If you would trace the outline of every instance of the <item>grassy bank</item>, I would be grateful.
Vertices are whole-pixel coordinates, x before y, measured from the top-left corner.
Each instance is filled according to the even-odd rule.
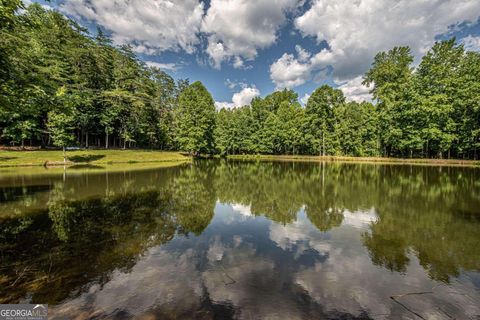
[[[166,162],[189,161],[190,158],[178,152],[169,152],[142,150],[81,150],[77,151],[67,151],[68,165],[79,165],[83,164],[98,165],[129,163],[145,163]],[[63,165],[63,155],[62,151],[0,151],[0,167],[31,166],[42,166]]]
[[[230,159],[245,160],[274,161],[295,161],[318,162],[326,161],[333,162],[345,162],[368,163],[391,164],[407,164],[430,165],[455,166],[480,166],[480,161],[451,159],[419,159],[421,158],[414,159],[374,157],[354,157],[332,156],[316,156],[294,155],[232,155],[227,157]]]
[[[41,166],[20,166],[0,167],[0,187],[6,184],[7,186],[10,182],[9,178],[14,177],[23,176],[23,177],[40,175],[45,176],[56,176],[60,174],[64,174],[69,177],[80,174],[99,174],[121,172],[127,172],[156,169],[167,168],[189,163],[190,162],[172,161],[166,161],[164,162],[157,162],[151,163],[147,162],[137,163],[121,163],[101,165],[97,164],[94,165],[90,164],[85,165],[83,164],[67,166],[51,166],[47,167]],[[24,185],[28,185],[28,180],[23,181]]]

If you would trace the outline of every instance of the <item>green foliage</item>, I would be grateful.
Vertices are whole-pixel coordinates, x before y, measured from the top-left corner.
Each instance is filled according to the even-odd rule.
[[[480,52],[468,52],[453,39],[436,43],[425,55],[416,69],[412,67],[413,57],[408,47],[396,47],[376,55],[370,69],[366,72],[363,83],[371,88],[374,103],[347,102],[341,90],[323,84],[313,92],[304,109],[298,102],[298,96],[294,91],[286,89],[253,99],[249,106],[216,112],[213,99],[205,87],[198,81],[190,85],[188,79],[175,81],[169,74],[140,62],[130,46],[114,47],[100,28],[94,37],[73,21],[55,11],[45,9],[35,3],[24,8],[19,0],[3,0],[0,7],[0,144],[54,146],[74,144],[87,148],[91,146],[110,148],[150,147],[165,150],[182,150],[195,154],[203,153],[234,154],[293,154],[449,158],[477,159],[480,146]],[[69,110],[58,110],[62,105]]]
[[[333,155],[337,153],[338,145],[339,140],[334,131],[335,130],[337,109],[345,103],[345,98],[341,90],[332,88],[326,85],[324,85],[315,90],[309,98],[306,107],[306,111],[308,118],[310,133],[313,138],[312,141],[313,152],[317,151],[317,153],[324,156],[327,155]]]
[[[57,12],[43,9],[40,5],[34,3],[19,13],[20,1],[7,1],[1,12],[0,71],[0,142],[23,145],[27,140],[30,144],[45,146],[60,139],[58,129],[60,123],[70,123],[67,114],[75,114],[74,125],[63,131],[62,136],[71,135],[77,137],[75,144],[86,147],[93,145],[109,147],[146,146],[167,149],[174,149],[172,129],[173,107],[178,94],[177,85],[172,78],[159,70],[150,68],[139,61],[129,46],[115,48],[99,28],[95,37],[91,37],[86,30]],[[56,117],[58,105],[67,105],[71,112]],[[52,136],[51,128],[56,128],[55,140]]]
[[[190,153],[196,154],[203,153],[212,153],[214,150],[214,139],[213,134],[215,126],[215,110],[214,101],[210,94],[200,81],[198,81],[185,88],[179,96],[178,103],[178,108],[176,116],[177,136],[177,140],[181,149]]]
[[[51,111],[48,115],[48,124],[47,124],[51,137],[53,141],[53,145],[60,147],[65,147],[75,142],[75,137],[72,132],[74,125],[75,118],[73,114],[63,113],[58,113]]]
[[[465,52],[463,46],[457,45],[455,39],[435,43],[423,58],[415,73],[412,67],[413,58],[408,47],[397,47],[389,51],[377,54],[371,68],[364,77],[364,83],[372,87],[371,92],[377,101],[380,153],[386,156],[447,157],[470,158],[477,159],[478,141],[478,89],[480,85],[480,54],[475,52]]]
[[[15,14],[18,9],[23,7],[22,1],[20,0],[1,0],[0,3],[0,29],[6,29],[10,27],[16,21]]]
[[[337,119],[335,126],[335,131],[338,136],[339,144],[339,150],[342,155],[348,155],[364,157],[367,156],[377,156],[378,135],[377,131],[378,124],[375,106],[367,102],[358,103],[354,102],[343,104],[337,109],[335,115]]]

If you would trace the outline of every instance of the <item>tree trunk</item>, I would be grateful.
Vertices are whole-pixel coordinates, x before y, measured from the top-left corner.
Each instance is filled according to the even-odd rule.
[[[325,156],[325,139],[324,130],[322,130],[322,156]]]
[[[63,149],[63,153],[64,165],[66,162],[66,149],[64,145],[62,149]]]
[[[85,145],[88,150],[89,147],[89,138],[88,131],[86,131],[85,138]]]
[[[108,149],[108,144],[109,140],[108,142],[109,138],[108,133],[106,130],[105,145],[105,149]]]

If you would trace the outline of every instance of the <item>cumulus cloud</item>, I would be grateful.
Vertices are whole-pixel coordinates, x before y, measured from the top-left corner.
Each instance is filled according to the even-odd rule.
[[[256,97],[260,96],[260,91],[254,86],[250,86],[252,87],[243,87],[240,91],[233,94],[232,98],[232,102],[215,102],[217,109],[230,109],[236,107],[241,107],[250,104],[252,99]]]
[[[188,312],[201,306],[202,284],[199,272],[195,269],[196,253],[190,248],[179,254],[172,254],[161,248],[156,247],[149,250],[141,260],[137,262],[133,268],[127,272],[116,270],[109,276],[108,282],[103,285],[94,285],[87,291],[76,297],[58,305],[50,310],[54,318],[73,318],[83,313],[86,318],[103,317],[110,317],[121,310],[129,314],[139,315],[157,304],[168,310],[174,303],[178,303],[178,312]],[[162,286],[153,285],[160,282]]]
[[[461,38],[461,43],[464,44],[466,50],[473,51],[480,51],[480,36],[475,37],[471,35],[470,35],[466,37],[462,39]]]
[[[138,0],[134,1],[124,0],[66,0],[60,7],[61,11],[76,18],[89,20],[105,28],[111,32],[113,41],[118,44],[131,43],[137,52],[149,54],[157,53],[166,50],[184,50],[188,53],[192,53],[199,42],[198,36],[204,11],[204,4],[196,0],[173,1],[167,0]]]
[[[351,80],[340,84],[338,89],[341,89],[345,96],[348,101],[354,101],[358,102],[367,101],[372,101],[372,96],[369,91],[369,88],[362,84],[363,79],[361,75]]]
[[[297,45],[296,44],[295,49],[298,55],[298,60],[301,62],[306,62],[311,57],[311,53],[310,53],[304,49],[299,45]]]
[[[365,72],[369,67],[375,54],[380,51],[388,50],[394,46],[407,45],[411,47],[413,54],[417,57],[421,56],[433,43],[436,35],[448,33],[452,27],[461,23],[475,23],[480,15],[480,2],[476,0],[458,0],[430,1],[418,0],[393,2],[388,0],[340,0],[336,1],[322,0],[315,0],[307,11],[302,15],[295,19],[295,27],[305,36],[314,36],[319,43],[326,40],[328,47],[315,55],[309,62],[310,69],[320,69],[326,66],[333,66],[333,78],[339,80],[350,80]],[[294,65],[301,60],[289,62]]]
[[[175,71],[179,68],[178,67],[175,63],[160,63],[152,61],[145,61],[145,62],[148,66],[157,68],[163,71]]]
[[[251,205],[245,205],[238,203],[232,203],[231,206],[234,211],[244,216],[254,216],[252,213],[251,209]]]
[[[297,0],[260,0],[254,1],[232,0],[212,0],[209,8],[203,20],[202,27],[202,31],[208,34],[208,45],[206,51],[210,58],[212,66],[219,69],[224,61],[232,60],[235,68],[244,68],[244,60],[252,60],[257,56],[258,50],[268,47],[276,41],[278,28],[285,22],[285,15],[286,11],[296,8]]]
[[[243,88],[240,92],[235,93],[232,98],[232,102],[233,102],[235,106],[239,106],[249,105],[252,99],[259,96],[260,92],[257,88],[253,87],[245,87],[247,88]]]
[[[296,87],[301,85],[311,79],[312,72],[313,70],[311,64],[307,61],[302,61],[302,57],[298,53],[297,58],[292,54],[284,53],[281,58],[274,62],[270,67],[270,77],[275,84],[277,89],[290,88]]]
[[[292,88],[299,86],[311,80],[319,82],[325,79],[328,74],[328,63],[331,59],[331,55],[325,49],[315,55],[303,49],[300,45],[295,45],[296,55],[285,53],[270,66],[270,77],[275,84],[277,89]]]
[[[342,224],[345,225],[360,229],[363,229],[367,227],[378,220],[378,216],[374,208],[369,209],[371,210],[363,211],[359,211],[353,212],[346,210],[343,212],[344,218]]]
[[[335,81],[340,84],[346,95],[353,100],[368,100],[367,90],[360,85],[360,76],[369,68],[376,53],[401,45],[408,45],[417,59],[427,51],[435,41],[435,36],[449,32],[453,26],[463,23],[471,23],[476,21],[480,15],[480,2],[475,0],[465,0],[459,1],[447,0],[440,3],[420,0],[410,1],[401,1],[394,4],[386,0],[359,0],[353,3],[349,0],[342,0],[334,2],[323,0],[315,0],[306,12],[295,19],[295,27],[305,36],[314,36],[319,44],[324,40],[329,46],[314,54],[296,46],[297,55],[285,53],[270,66],[270,77],[278,88],[293,88],[311,80],[321,80],[328,70]],[[478,50],[480,41],[477,37],[468,36],[461,41],[471,50]]]

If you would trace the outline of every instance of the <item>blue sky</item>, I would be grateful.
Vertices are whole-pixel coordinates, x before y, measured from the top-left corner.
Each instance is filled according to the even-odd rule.
[[[46,2],[36,1],[48,5],[68,16],[95,33],[98,25],[105,30],[117,44],[130,43],[141,59],[152,65],[156,65],[176,78],[188,78],[192,81],[201,80],[216,99],[218,107],[233,107],[249,103],[253,96],[265,96],[276,89],[289,88],[297,92],[300,99],[305,98],[317,87],[324,83],[339,87],[343,90],[348,99],[360,101],[370,98],[368,91],[361,83],[361,77],[368,68],[377,52],[389,49],[396,45],[409,45],[418,63],[420,57],[430,48],[434,41],[454,36],[470,50],[480,50],[480,0],[300,0],[134,0],[61,0]]]

